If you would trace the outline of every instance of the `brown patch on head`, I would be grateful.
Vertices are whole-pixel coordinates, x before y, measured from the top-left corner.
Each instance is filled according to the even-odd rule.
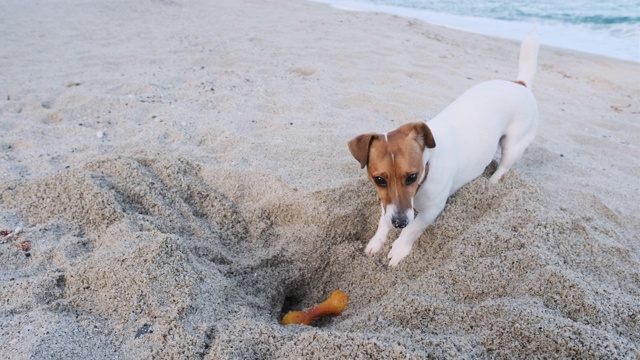
[[[368,134],[360,135],[349,142],[349,148],[352,154],[360,163],[363,168],[366,164],[370,180],[376,185],[376,189],[385,209],[390,204],[395,204],[398,212],[403,213],[410,209],[413,198],[416,192],[421,178],[424,174],[423,151],[427,148],[434,148],[436,144],[429,127],[423,122],[416,122],[404,125],[385,135]]]

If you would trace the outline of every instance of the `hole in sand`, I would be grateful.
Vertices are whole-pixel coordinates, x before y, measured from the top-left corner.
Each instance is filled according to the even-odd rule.
[[[302,310],[300,307],[302,303],[302,299],[299,296],[295,295],[291,295],[285,297],[278,319],[279,323],[281,321],[285,314],[286,315],[288,312],[293,311]]]
[[[491,193],[481,190],[487,178],[468,184],[449,201],[444,214],[417,241],[409,257],[394,270],[386,267],[390,242],[375,256],[365,256],[362,252],[380,217],[377,196],[366,179],[311,193],[291,190],[278,178],[256,173],[205,171],[185,158],[109,157],[70,172],[8,186],[2,193],[2,204],[26,214],[39,241],[30,262],[14,261],[24,277],[3,284],[9,311],[22,311],[6,333],[19,333],[25,315],[38,322],[44,307],[56,309],[56,319],[49,328],[62,336],[71,323],[73,332],[86,324],[105,328],[103,336],[92,327],[77,338],[63,338],[69,345],[34,333],[34,341],[47,351],[74,352],[89,339],[110,350],[101,338],[112,338],[125,349],[161,349],[166,357],[243,358],[354,358],[363,353],[379,358],[495,357],[495,349],[504,349],[504,354],[524,357],[521,341],[532,339],[542,348],[555,349],[558,343],[569,344],[560,357],[578,356],[583,334],[593,345],[602,339],[600,330],[591,334],[583,323],[619,324],[619,330],[630,334],[638,319],[618,313],[633,314],[633,302],[601,302],[577,268],[564,267],[557,259],[590,260],[604,265],[587,269],[591,275],[597,270],[612,278],[620,271],[630,280],[618,279],[623,296],[632,299],[636,276],[625,269],[638,267],[627,250],[615,242],[616,224],[611,225],[604,208],[586,222],[575,215],[541,211],[548,204],[536,186],[511,171]],[[321,318],[308,328],[279,326],[282,317],[290,310],[303,311],[321,303],[338,287],[349,296],[349,304],[343,315]],[[602,346],[619,346],[621,357],[636,349],[611,332],[611,339]],[[552,293],[548,274],[557,274],[553,283],[563,292]],[[37,230],[59,222],[68,224],[58,230]],[[485,177],[495,171],[495,162],[488,167]],[[261,186],[252,184],[259,175]],[[566,326],[566,334],[556,331]]]

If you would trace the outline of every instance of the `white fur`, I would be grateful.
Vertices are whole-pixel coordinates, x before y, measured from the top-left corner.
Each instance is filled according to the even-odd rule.
[[[388,255],[390,266],[395,266],[410,253],[413,244],[428,225],[432,224],[444,208],[448,197],[464,185],[482,174],[487,165],[492,161],[498,145],[501,149],[501,157],[497,170],[489,179],[489,184],[495,184],[522,155],[535,136],[538,123],[538,113],[536,101],[530,89],[533,83],[539,46],[534,29],[522,43],[520,53],[518,80],[524,82],[528,87],[509,81],[501,80],[493,80],[476,85],[464,93],[434,118],[427,122],[437,145],[432,149],[425,148],[424,162],[430,162],[430,169],[427,180],[412,200],[418,215],[402,231],[398,239],[393,242],[391,250]],[[392,226],[383,209],[377,232],[367,246],[365,252],[370,255],[376,253],[383,247]],[[389,204],[386,213],[391,214],[394,209]]]

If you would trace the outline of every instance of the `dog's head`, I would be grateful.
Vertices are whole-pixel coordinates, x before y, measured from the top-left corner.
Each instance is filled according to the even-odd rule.
[[[426,148],[435,148],[435,141],[429,128],[424,122],[417,122],[404,125],[393,131],[386,134],[369,133],[358,136],[348,142],[349,149],[354,158],[360,162],[362,168],[367,167],[368,177],[375,185],[381,201],[386,220],[396,228],[405,228],[414,217],[413,200],[425,171],[424,152]]]

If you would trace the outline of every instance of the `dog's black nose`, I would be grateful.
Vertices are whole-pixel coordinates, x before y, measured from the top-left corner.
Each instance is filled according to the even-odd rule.
[[[392,220],[392,225],[396,228],[405,228],[408,224],[408,220],[406,216],[399,216],[397,217],[393,217]]]

